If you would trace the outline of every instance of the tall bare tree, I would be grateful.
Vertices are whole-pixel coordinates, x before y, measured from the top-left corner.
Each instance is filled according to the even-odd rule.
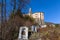
[[[15,20],[12,21],[11,19],[12,23],[10,21],[7,22],[8,24],[6,24],[6,26],[4,26],[5,25],[5,23],[4,24],[2,24],[4,20],[6,21],[6,15],[7,13],[6,12],[7,11],[6,8],[8,7],[6,6],[7,3],[6,3],[8,0],[0,0],[1,1],[1,24],[3,25],[1,26],[1,37],[0,38],[1,40],[15,40],[14,37],[15,34],[13,32],[15,32],[15,28],[14,25],[16,25],[16,24],[13,24],[13,21],[15,21],[16,22],[17,21],[17,23],[18,23],[22,25],[23,24],[24,20],[21,18],[17,21],[18,17],[15,18]],[[13,13],[15,12],[15,10],[19,11],[20,10],[21,12],[22,8],[24,8],[28,2],[29,3],[28,0],[11,0],[12,1],[11,3],[12,3],[12,6],[13,6]],[[21,20],[22,22],[19,22]],[[19,10],[17,10],[18,8]],[[23,20],[23,21],[22,21]],[[28,22],[27,22],[28,23]],[[13,24],[13,25],[12,24]],[[18,25],[18,24],[17,24]],[[18,33],[18,32],[17,32]]]
[[[7,18],[6,20],[6,0],[4,0],[4,5],[5,3],[4,10],[4,20],[6,23]]]
[[[31,1],[27,0],[11,0],[11,3],[13,7],[13,11],[15,9],[20,9],[21,11],[22,8],[26,8],[24,7]]]
[[[1,16],[1,26],[0,29],[1,27],[1,32],[0,39],[2,40],[2,29],[3,17],[3,0],[1,0],[0,4],[1,10],[1,14],[0,12]]]

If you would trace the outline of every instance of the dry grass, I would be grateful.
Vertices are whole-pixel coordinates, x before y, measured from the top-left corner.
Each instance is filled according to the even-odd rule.
[[[33,33],[30,38],[30,40],[36,40],[40,38],[42,40],[60,40],[60,27],[48,27],[40,29],[40,32],[36,33]]]

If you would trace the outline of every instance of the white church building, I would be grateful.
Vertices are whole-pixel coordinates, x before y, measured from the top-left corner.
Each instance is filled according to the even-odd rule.
[[[30,7],[29,12],[30,13],[24,15],[28,15],[34,18],[36,23],[38,23],[40,25],[45,25],[46,26],[44,23],[44,12],[38,12],[32,13],[32,9]]]
[[[28,15],[33,17],[35,20],[35,22],[39,23],[39,25],[44,25],[44,13],[42,12],[38,12],[32,13],[32,11],[30,7]]]

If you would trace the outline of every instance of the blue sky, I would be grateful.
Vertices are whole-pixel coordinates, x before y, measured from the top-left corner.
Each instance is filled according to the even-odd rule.
[[[60,23],[60,0],[30,0],[30,4],[27,6],[30,8],[32,8],[32,11],[33,13],[38,12],[44,12],[45,19],[44,20],[44,21],[56,23]]]
[[[32,8],[32,11],[33,13],[38,12],[44,12],[44,17],[45,15],[44,21],[56,23],[60,23],[60,0],[30,0],[30,2],[27,7],[28,9],[26,10],[25,11],[25,12],[29,10],[30,9],[28,8]],[[7,13],[11,13],[10,12],[10,8],[11,9],[13,8],[8,5],[10,5],[10,1],[7,1]],[[9,14],[6,15],[8,16]]]

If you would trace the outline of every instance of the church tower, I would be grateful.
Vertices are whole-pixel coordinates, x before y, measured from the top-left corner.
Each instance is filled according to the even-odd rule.
[[[43,25],[44,25],[44,13],[42,12],[40,12],[40,24]]]
[[[32,15],[32,11],[30,7],[29,10],[29,11],[28,15],[31,16]]]

